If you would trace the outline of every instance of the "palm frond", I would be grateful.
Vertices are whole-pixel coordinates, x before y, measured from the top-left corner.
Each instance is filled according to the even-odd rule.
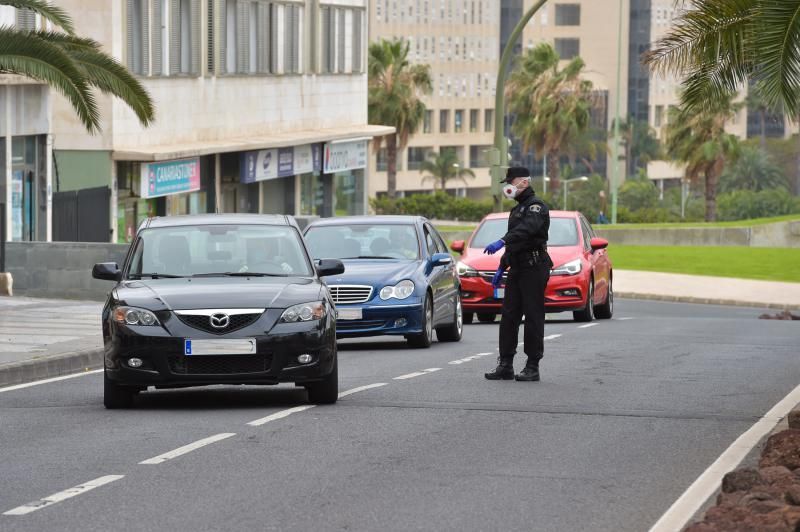
[[[71,18],[66,11],[43,0],[0,0],[0,6],[8,6],[20,9],[26,9],[32,11],[41,16],[45,19],[60,27],[68,34],[74,34],[74,26]]]
[[[778,1],[762,1],[759,6],[759,23],[754,42],[759,52],[760,64],[757,72],[758,78],[757,90],[761,93],[767,105],[773,108],[783,106],[793,117],[800,113],[800,106],[797,99],[800,88],[800,0],[782,0]]]
[[[44,40],[33,34],[19,31],[6,27],[0,27],[0,72],[18,74],[47,83],[65,96],[70,102],[81,120],[91,134],[99,129],[99,114],[96,103],[89,86],[83,74],[66,52],[57,45]]]

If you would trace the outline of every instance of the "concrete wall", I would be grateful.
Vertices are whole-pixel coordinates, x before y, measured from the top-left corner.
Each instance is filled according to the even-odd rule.
[[[121,265],[127,252],[128,245],[96,243],[52,243],[30,242],[8,242],[6,246],[6,269],[12,274],[14,282],[14,294],[36,297],[103,300],[114,284],[111,282],[94,280],[91,275],[93,264],[100,262],[116,262]]]
[[[624,245],[697,246],[733,246],[787,248],[800,248],[800,221],[793,221],[749,227],[711,227],[661,228],[645,229],[641,228],[621,229],[609,229],[599,225],[594,226],[595,231],[599,236],[608,239],[610,243]]]

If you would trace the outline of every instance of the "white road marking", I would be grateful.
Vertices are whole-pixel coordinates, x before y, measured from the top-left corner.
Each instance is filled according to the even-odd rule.
[[[598,323],[591,323],[583,325],[582,325],[577,328],[588,328],[593,327],[598,325]]]
[[[424,375],[437,371],[441,370],[443,368],[430,368],[417,372],[411,373],[393,378],[393,380],[404,380]]]
[[[626,321],[636,319],[632,317],[622,317],[620,318],[615,318],[615,320],[622,321]]]
[[[237,435],[234,433],[221,433],[216,435],[205,438],[152,458],[151,458],[138,463],[142,465],[156,465],[175,458],[208,445],[228,438]]]
[[[3,388],[0,388],[0,393],[22,389],[38,385],[65,380],[91,374],[99,373],[105,371],[102,369],[98,369],[69,375],[51,378],[41,380],[32,382],[15,385]]]
[[[273,421],[287,417],[294,413],[301,412],[312,408],[317,405],[305,405],[287,409],[247,423],[247,425],[254,426],[260,426]]]
[[[723,476],[737,467],[741,462],[766,434],[773,430],[778,423],[800,402],[800,386],[797,386],[749,429],[733,442],[712,465],[706,469],[672,505],[658,521],[651,527],[650,532],[682,530],[697,511],[716,491],[720,485]]]
[[[547,341],[549,340],[553,340],[561,337],[563,335],[559,334],[552,334],[554,335],[549,335],[544,337],[543,340]]]
[[[57,493],[36,501],[18,507],[3,513],[3,515],[14,516],[24,515],[87,492],[114,481],[124,478],[124,475],[107,475]]]
[[[353,394],[387,385],[389,383],[377,383],[358,387],[342,392],[338,394],[338,398],[342,398]]]
[[[453,365],[457,365],[487,356],[495,354],[491,352],[483,352],[460,359],[454,360],[447,363]]]

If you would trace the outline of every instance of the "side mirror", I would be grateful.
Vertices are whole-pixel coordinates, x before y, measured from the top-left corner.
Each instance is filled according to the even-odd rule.
[[[606,239],[595,237],[590,240],[590,245],[593,251],[608,248],[609,243]]]
[[[335,259],[320,259],[316,268],[319,276],[322,277],[336,275],[344,273],[345,269],[341,260]]]
[[[463,253],[465,248],[465,241],[463,240],[456,240],[451,243],[450,247],[454,252]]]
[[[441,266],[451,264],[453,261],[452,257],[447,253],[435,253],[431,258],[431,262],[433,266]]]
[[[116,263],[98,263],[93,266],[92,273],[93,278],[101,280],[113,281],[117,281],[121,280],[121,271]]]

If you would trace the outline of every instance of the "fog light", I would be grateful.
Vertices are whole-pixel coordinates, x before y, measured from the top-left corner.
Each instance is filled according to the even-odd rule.
[[[399,318],[395,320],[394,325],[397,328],[405,327],[407,324],[407,320],[404,318]]]
[[[311,362],[313,358],[312,355],[308,354],[302,354],[297,357],[298,362],[302,364],[306,364]]]
[[[136,357],[128,359],[127,363],[129,367],[134,368],[138,368],[142,366],[144,362],[139,358],[134,358]]]
[[[561,295],[566,296],[572,296],[576,297],[580,294],[579,293],[577,289],[567,289],[561,291]]]

